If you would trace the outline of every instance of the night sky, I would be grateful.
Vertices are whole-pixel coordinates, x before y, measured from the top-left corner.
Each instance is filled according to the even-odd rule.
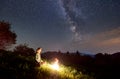
[[[12,29],[17,35],[17,45],[26,43],[30,45],[28,46],[31,47],[35,49],[38,47],[43,47],[43,51],[56,51],[60,50],[64,52],[69,51],[74,52],[78,50],[79,51],[85,53],[100,53],[98,52],[105,53],[114,53],[120,51],[120,0],[0,0],[0,20],[4,20],[10,22],[11,24]]]

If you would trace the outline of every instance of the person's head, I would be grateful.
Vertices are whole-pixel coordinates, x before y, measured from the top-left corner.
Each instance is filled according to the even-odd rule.
[[[56,58],[55,57],[55,61],[57,64],[59,60]]]
[[[42,49],[41,47],[40,47],[36,49],[36,53],[41,53]]]

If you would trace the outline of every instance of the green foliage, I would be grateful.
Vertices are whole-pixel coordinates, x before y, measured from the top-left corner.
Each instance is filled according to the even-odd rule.
[[[80,71],[78,71],[75,69],[69,66],[65,66],[61,64],[59,65],[60,67],[59,71],[55,70],[54,71],[51,67],[51,63],[46,61],[47,60],[42,60],[47,62],[39,67],[36,67],[35,64],[34,56],[29,56],[25,57],[27,56],[18,55],[14,52],[6,51],[0,51],[0,74],[2,74],[2,76],[0,76],[0,79],[9,79],[7,78],[12,79],[95,79],[91,76],[86,74],[84,74]]]
[[[37,78],[38,79],[39,79],[43,78],[43,75],[45,75],[47,76],[44,76],[44,79],[94,79],[93,76],[87,75],[88,74],[84,74],[80,71],[77,71],[77,70],[69,66],[60,65],[59,64],[60,68],[58,71],[51,68],[51,64],[47,62],[48,63],[46,63],[40,67],[37,67],[36,70],[38,71]]]
[[[30,56],[27,57],[15,54],[14,52],[4,51],[0,51],[0,74],[3,74],[2,76],[4,76],[2,78],[6,79],[10,78],[11,79],[25,79],[30,77],[32,79],[35,77],[31,77],[31,73],[32,75],[34,71],[34,65],[35,65],[34,61],[35,63],[34,59],[33,61],[34,57]],[[0,75],[0,79],[1,79],[1,75]]]
[[[20,55],[25,56],[34,56],[35,52],[33,48],[28,47],[28,44],[21,44],[19,45],[14,48],[14,52]]]

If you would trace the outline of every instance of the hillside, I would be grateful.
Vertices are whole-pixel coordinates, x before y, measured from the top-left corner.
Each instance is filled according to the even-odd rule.
[[[35,63],[34,56],[22,56],[15,53],[16,52],[5,51],[1,50],[3,51],[0,51],[0,79],[95,79],[92,74],[83,73],[82,71],[78,71],[78,70],[71,66],[66,66],[61,63],[59,63],[59,70],[54,70],[52,67],[51,69],[52,62],[49,61],[45,59],[46,63],[40,66],[41,67],[36,67]]]

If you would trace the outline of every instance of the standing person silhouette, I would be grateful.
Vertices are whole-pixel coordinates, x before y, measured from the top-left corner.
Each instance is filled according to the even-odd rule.
[[[42,48],[40,47],[36,49],[36,55],[35,57],[37,64],[35,65],[40,66],[42,62],[41,57]]]

